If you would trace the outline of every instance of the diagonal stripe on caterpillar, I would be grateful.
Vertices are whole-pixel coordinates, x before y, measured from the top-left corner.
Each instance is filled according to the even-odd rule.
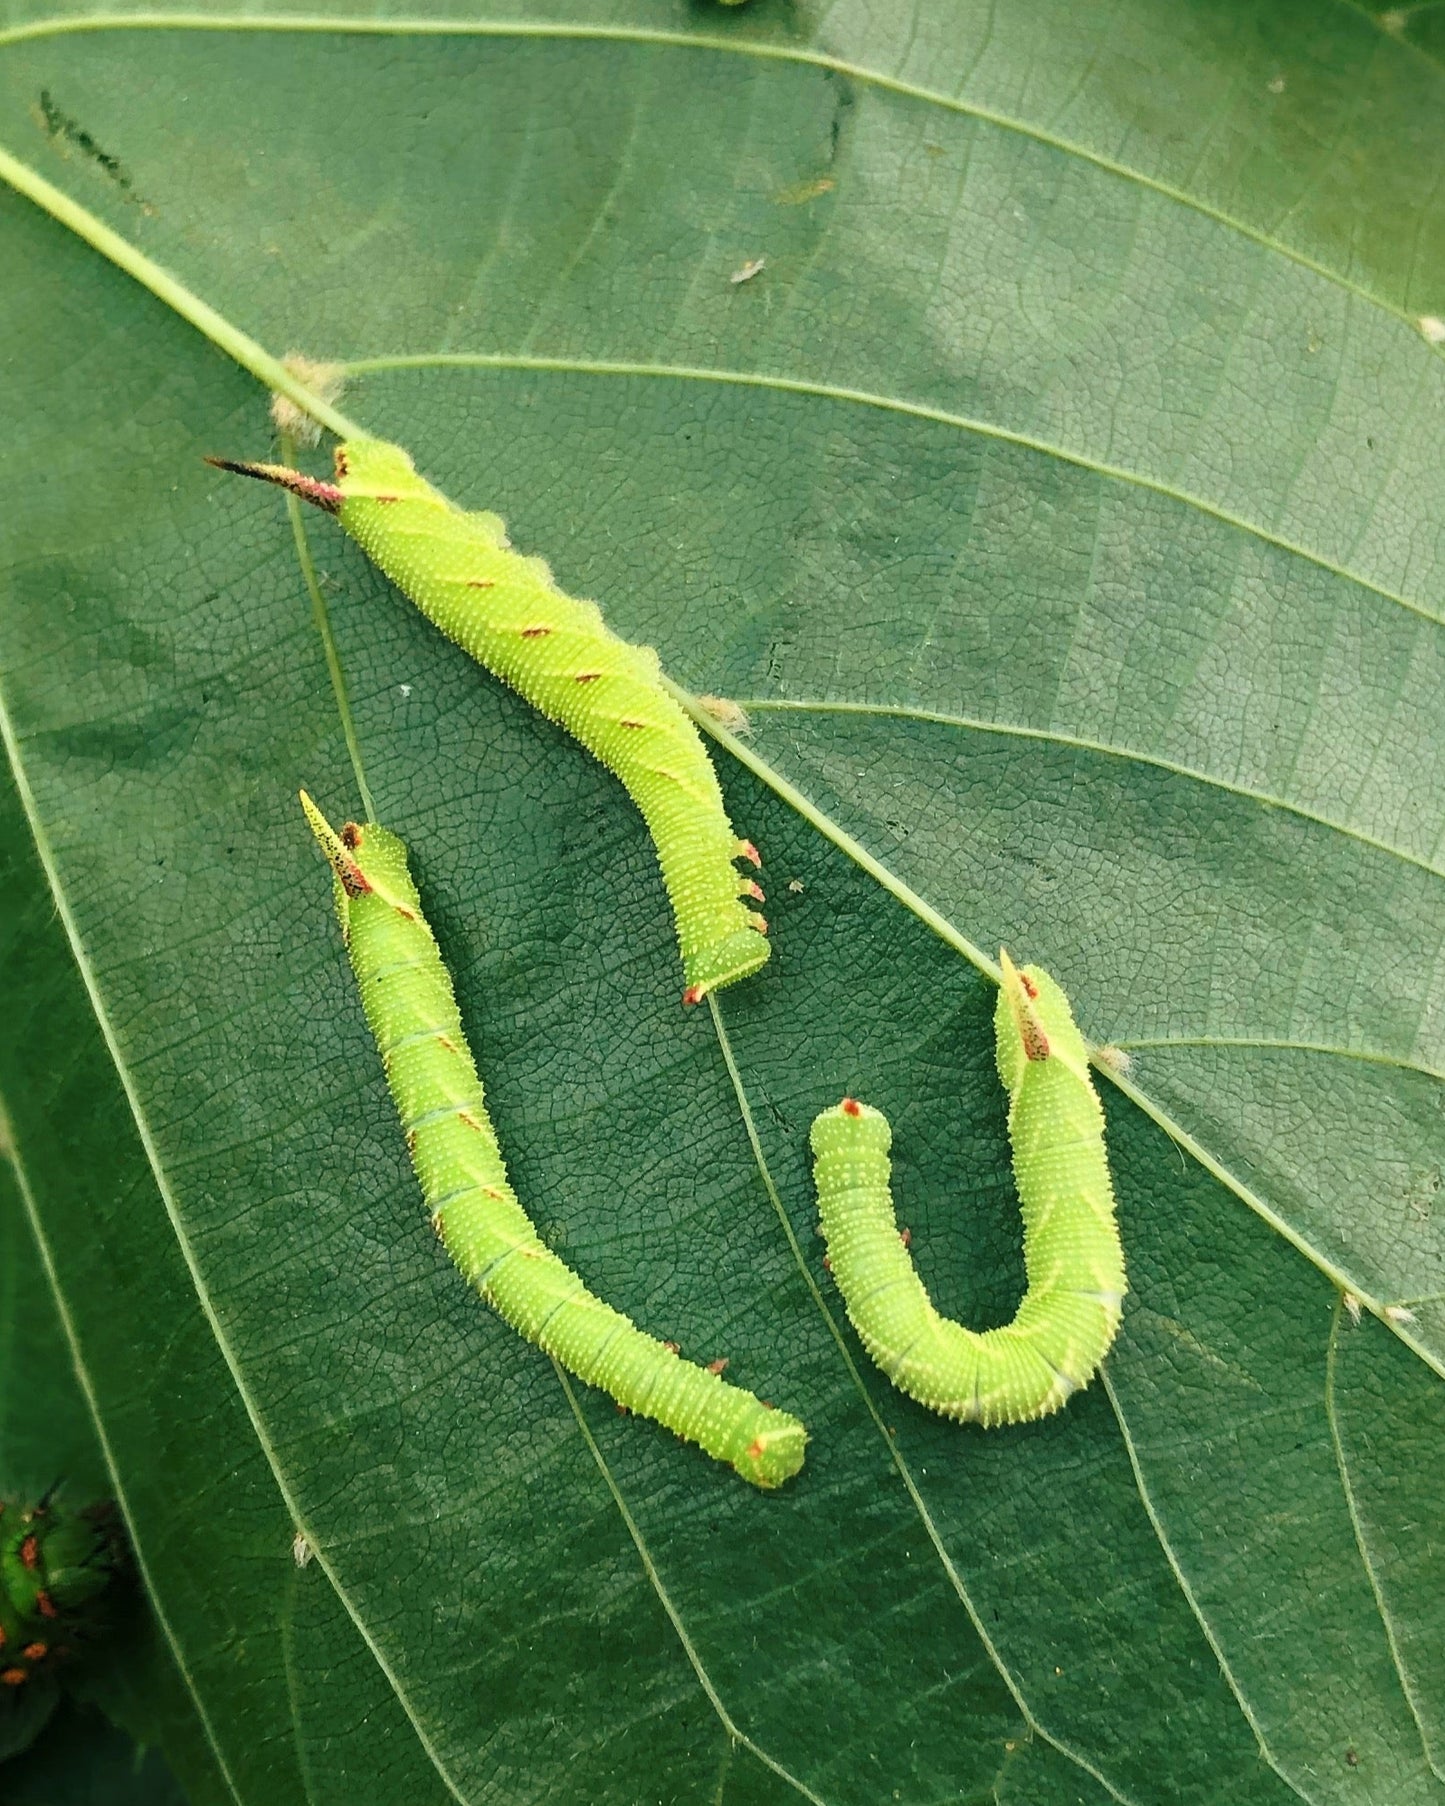
[[[641,812],[654,842],[674,914],[685,976],[685,1004],[758,971],[769,956],[766,920],[741,899],[764,900],[756,880],[740,878],[734,860],[761,864],[756,848],[732,829],[713,767],[696,727],[663,685],[656,651],[621,640],[607,628],[595,603],[569,597],[557,587],[545,561],[513,551],[497,515],[461,511],[417,474],[406,451],[384,441],[352,440],[336,448],[336,482],[325,483],[283,466],[210,459],[216,466],[279,484],[330,513],[421,612],[471,656],[573,735],[621,780]]]
[[[423,915],[403,842],[378,824],[347,824],[338,835],[303,791],[302,808],[335,873],[336,903],[365,1014],[377,1045],[434,1227],[461,1273],[513,1328],[586,1383],[598,1386],[629,1410],[657,1421],[764,1489],[777,1487],[802,1467],[806,1434],[803,1423],[681,1356],[596,1297],[542,1241],[511,1188],[444,962]]]
[[[1002,982],[995,1018],[997,1067],[1009,1100],[1009,1130],[1023,1219],[1027,1289],[1012,1323],[978,1334],[936,1311],[899,1236],[889,1184],[891,1131],[883,1114],[850,1098],[817,1116],[811,1134],[821,1222],[830,1264],[850,1317],[871,1356],[901,1391],[946,1416],[991,1426],[1048,1416],[1091,1379],[1117,1334],[1126,1280],[1105,1146],[1103,1112],[1089,1074],[1087,1049],[1060,986],[1037,967],[1018,968],[1001,952]]]

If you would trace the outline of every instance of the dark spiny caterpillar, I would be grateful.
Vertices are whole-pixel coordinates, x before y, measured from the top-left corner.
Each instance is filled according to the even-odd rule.
[[[1104,1141],[1104,1116],[1089,1074],[1087,1049],[1060,986],[1035,966],[1019,969],[1001,952],[1003,979],[995,1016],[997,1067],[1009,1100],[1008,1124],[1023,1219],[1027,1289],[1011,1324],[981,1333],[969,1331],[936,1311],[899,1236],[889,1187],[891,1131],[884,1115],[850,1098],[817,1116],[811,1134],[822,1228],[831,1268],[852,1321],[871,1356],[899,1389],[942,1415],[992,1426],[1050,1415],[1091,1379],[1118,1331],[1126,1278]]]
[[[691,1003],[760,969],[769,956],[765,919],[740,899],[764,900],[757,882],[738,876],[735,859],[761,864],[756,848],[733,831],[712,764],[694,723],[663,686],[656,651],[624,642],[608,630],[595,603],[570,598],[557,587],[545,561],[512,551],[498,516],[461,511],[416,473],[408,453],[386,441],[352,440],[337,446],[335,484],[324,483],[283,466],[210,460],[216,466],[276,483],[331,513],[384,573],[439,629],[544,714],[564,727],[620,779],[637,805],[651,834],[674,912],[685,977],[684,1003]]]
[[[451,980],[423,914],[402,841],[381,826],[348,824],[337,834],[303,791],[305,815],[335,872],[336,902],[364,1011],[379,1050],[433,1225],[460,1272],[513,1328],[586,1383],[600,1387],[631,1412],[653,1418],[762,1488],[776,1487],[800,1469],[807,1434],[801,1422],[687,1360],[594,1296],[539,1237],[511,1187],[458,1012]]]
[[[100,1597],[124,1563],[124,1546],[115,1509],[108,1502],[73,1511],[50,1495],[31,1509],[0,1503],[0,1686],[17,1690],[63,1661],[98,1623]]]

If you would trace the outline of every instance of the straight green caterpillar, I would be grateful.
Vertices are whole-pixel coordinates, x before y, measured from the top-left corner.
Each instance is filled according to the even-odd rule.
[[[347,824],[338,835],[303,791],[301,804],[335,874],[336,903],[367,1021],[377,1044],[433,1226],[459,1271],[508,1324],[582,1381],[603,1389],[630,1412],[654,1419],[763,1489],[774,1489],[802,1467],[806,1434],[803,1423],[681,1356],[596,1297],[542,1241],[511,1188],[446,967],[424,917],[402,840],[377,824]]]
[[[764,900],[757,881],[739,876],[734,860],[761,864],[754,844],[737,836],[728,817],[715,771],[695,725],[663,685],[656,650],[624,642],[608,629],[595,603],[569,597],[556,586],[546,561],[514,552],[496,514],[462,512],[417,474],[406,451],[380,440],[351,440],[335,449],[336,482],[325,483],[283,466],[211,459],[216,466],[279,484],[332,514],[379,568],[441,631],[553,721],[567,729],[622,782],[642,814],[653,840],[675,918],[688,1005],[757,971],[768,960],[767,922],[742,899]]]
[[[941,1315],[933,1305],[898,1232],[890,1188],[890,1126],[882,1113],[850,1098],[817,1116],[811,1132],[820,1215],[829,1263],[851,1319],[870,1355],[894,1384],[915,1400],[947,1417],[992,1426],[1038,1419],[1058,1409],[1093,1377],[1119,1329],[1126,1278],[1104,1138],[1104,1116],[1089,1073],[1087,1049],[1060,986],[1035,966],[1019,969],[1001,952],[1003,978],[995,1018],[997,1068],[1009,1100],[1008,1124],[1023,1221],[1027,1290],[1011,1323],[979,1334]]]

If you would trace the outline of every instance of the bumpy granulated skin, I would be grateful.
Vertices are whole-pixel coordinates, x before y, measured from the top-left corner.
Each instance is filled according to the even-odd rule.
[[[510,1185],[445,965],[424,917],[402,841],[380,826],[349,824],[338,836],[303,795],[308,818],[337,875],[337,904],[367,1020],[377,1043],[433,1224],[460,1271],[511,1326],[586,1383],[598,1386],[630,1411],[652,1418],[764,1489],[776,1487],[801,1468],[807,1434],[801,1422],[682,1357],[603,1302],[541,1241]]]
[[[821,1220],[832,1271],[853,1323],[873,1359],[902,1391],[945,1416],[991,1426],[1048,1416],[1091,1379],[1117,1333],[1126,1281],[1104,1141],[1104,1117],[1089,1074],[1087,1050],[1060,987],[1036,966],[1016,970],[1003,954],[1004,977],[995,1018],[998,1071],[1010,1099],[1009,1128],[1024,1228],[1027,1291],[1011,1324],[978,1334],[937,1312],[898,1233],[890,1187],[890,1128],[883,1114],[851,1099],[819,1115],[811,1129]]]
[[[279,484],[331,513],[386,575],[438,628],[548,717],[563,726],[620,779],[643,815],[655,846],[674,913],[685,978],[684,1002],[691,1003],[758,970],[769,958],[766,920],[741,899],[764,900],[756,881],[740,877],[733,861],[761,862],[754,846],[734,833],[715,773],[696,726],[663,685],[656,652],[621,640],[607,628],[595,603],[572,598],[558,589],[544,560],[513,551],[497,515],[461,511],[417,474],[406,451],[385,441],[351,440],[337,447],[334,485],[281,466],[211,459],[216,465]]]

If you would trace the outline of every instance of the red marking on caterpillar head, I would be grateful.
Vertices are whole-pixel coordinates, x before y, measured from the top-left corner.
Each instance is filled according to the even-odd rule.
[[[519,630],[522,637],[530,639],[544,637],[550,634],[553,630],[549,625],[536,625]]]
[[[30,1570],[35,1570],[39,1566],[40,1555],[38,1539],[33,1533],[27,1535],[20,1544],[19,1553],[20,1559],[24,1567]]]
[[[590,683],[599,679],[604,674],[600,671],[588,671],[575,674],[575,682],[583,684]]]
[[[36,1663],[44,1659],[47,1653],[47,1646],[44,1642],[36,1641],[25,1646],[22,1653],[31,1663]]]
[[[1024,989],[1031,1000],[1037,1000],[1039,994],[1037,986],[1025,973],[1020,972],[1019,977]]]
[[[751,841],[741,841],[736,856],[748,859],[755,867],[760,868],[762,863],[759,851]]]
[[[864,1107],[856,1100],[850,1097],[845,1097],[841,1102],[839,1108],[844,1115],[856,1118],[861,1117]]]
[[[700,1002],[705,994],[705,987],[700,984],[695,984],[687,987],[684,992],[682,1000],[684,1006],[691,1006]]]
[[[28,1670],[18,1667],[9,1667],[0,1672],[0,1684],[13,1687],[23,1684],[28,1677]]]
[[[35,1596],[35,1603],[42,1617],[53,1619],[59,1616],[58,1610],[47,1591],[40,1589]]]
[[[715,1375],[720,1375],[729,1366],[729,1358],[721,1357],[707,1364],[706,1371]]]

